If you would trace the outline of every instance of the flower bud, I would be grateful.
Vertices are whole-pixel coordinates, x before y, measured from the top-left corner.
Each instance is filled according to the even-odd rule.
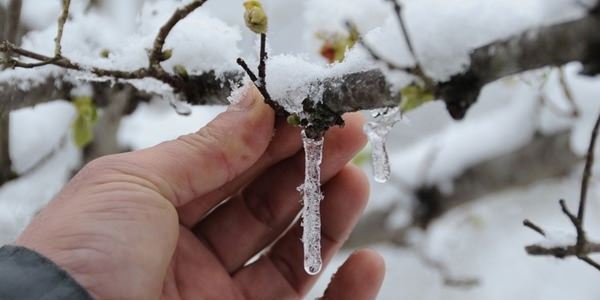
[[[244,2],[245,11],[244,16],[245,22],[248,28],[257,34],[261,34],[266,33],[268,25],[268,18],[260,2],[255,0],[252,0]]]

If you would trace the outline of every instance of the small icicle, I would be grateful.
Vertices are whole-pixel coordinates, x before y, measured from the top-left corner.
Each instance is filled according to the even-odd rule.
[[[401,120],[401,112],[398,106],[393,108],[386,108],[374,110],[372,114],[376,117],[375,121],[365,124],[364,129],[372,148],[372,159],[374,180],[381,183],[386,182],[390,179],[391,173],[389,161],[385,143],[386,142],[386,138],[395,123]]]
[[[304,268],[307,274],[312,275],[319,273],[322,267],[321,248],[321,232],[320,203],[323,198],[320,188],[320,165],[322,160],[323,138],[316,140],[307,137],[303,129],[302,136],[305,154],[305,179],[303,184],[298,187],[303,196],[303,203],[302,218],[303,234],[302,239],[304,250]]]

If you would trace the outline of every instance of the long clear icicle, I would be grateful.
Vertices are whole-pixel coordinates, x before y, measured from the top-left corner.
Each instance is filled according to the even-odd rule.
[[[388,155],[385,144],[387,135],[388,135],[395,123],[401,120],[401,112],[398,106],[393,108],[386,108],[374,110],[373,115],[377,118],[372,122],[365,124],[363,129],[367,136],[372,148],[372,159],[374,180],[378,182],[385,182],[390,179],[391,173]]]
[[[304,183],[297,188],[303,194],[303,203],[302,218],[303,234],[302,239],[304,250],[304,268],[306,272],[311,275],[319,273],[322,267],[321,248],[321,232],[320,203],[323,198],[320,188],[320,165],[322,160],[323,138],[316,140],[307,137],[303,129],[302,137],[305,153],[305,176]]]

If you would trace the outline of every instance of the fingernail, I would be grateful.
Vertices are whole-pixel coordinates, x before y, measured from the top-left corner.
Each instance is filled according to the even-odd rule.
[[[258,90],[252,83],[247,83],[237,91],[234,91],[230,99],[233,99],[231,104],[228,109],[228,111],[249,111],[252,107],[256,101],[256,100],[261,98],[260,92]]]

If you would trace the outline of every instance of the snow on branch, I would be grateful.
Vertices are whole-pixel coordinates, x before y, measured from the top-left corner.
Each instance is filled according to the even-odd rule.
[[[596,10],[592,10],[587,16],[574,21],[533,29],[518,35],[473,50],[471,54],[471,65],[463,72],[455,75],[445,82],[436,83],[431,92],[439,99],[445,101],[449,112],[455,118],[462,118],[468,109],[476,100],[482,87],[490,82],[509,75],[546,66],[557,66],[573,61],[579,61],[584,65],[583,73],[592,75],[600,72],[600,22],[600,18]],[[19,86],[18,79],[0,83],[3,98],[0,102],[0,110],[11,110],[52,100],[50,96],[69,94],[66,91],[77,83],[76,76],[68,76],[74,71],[79,74],[87,72],[97,76],[99,80],[128,82],[129,80],[151,78],[167,84],[184,100],[192,104],[227,104],[226,98],[231,89],[241,84],[245,74],[241,71],[233,71],[221,74],[212,72],[191,76],[167,72],[160,68],[151,66],[132,71],[110,70],[81,65],[62,56],[58,58],[48,57],[19,47],[4,40],[0,45],[0,53],[10,53],[69,70],[46,73],[47,78],[23,91]],[[324,88],[322,104],[330,112],[339,115],[346,112],[395,106],[400,102],[400,95],[390,95],[391,85],[387,82],[383,72],[378,69],[372,69],[307,83]],[[162,49],[164,36],[176,23],[190,12],[187,7],[176,11],[172,18],[161,28],[149,58],[149,63],[156,67],[158,53],[165,53]],[[4,65],[15,68],[24,67],[18,60],[11,57],[2,61]],[[203,1],[194,1],[192,8],[202,5]],[[308,99],[316,103],[322,99]]]
[[[451,115],[456,118],[461,118],[469,107],[475,102],[481,89],[485,84],[506,76],[547,66],[560,66],[573,61],[580,61],[583,65],[583,75],[595,75],[600,73],[600,30],[600,13],[593,11],[584,18],[577,20],[527,31],[519,35],[478,48],[471,53],[470,57],[471,63],[468,69],[462,73],[455,75],[445,82],[439,83],[435,92],[436,97],[444,100]]]

